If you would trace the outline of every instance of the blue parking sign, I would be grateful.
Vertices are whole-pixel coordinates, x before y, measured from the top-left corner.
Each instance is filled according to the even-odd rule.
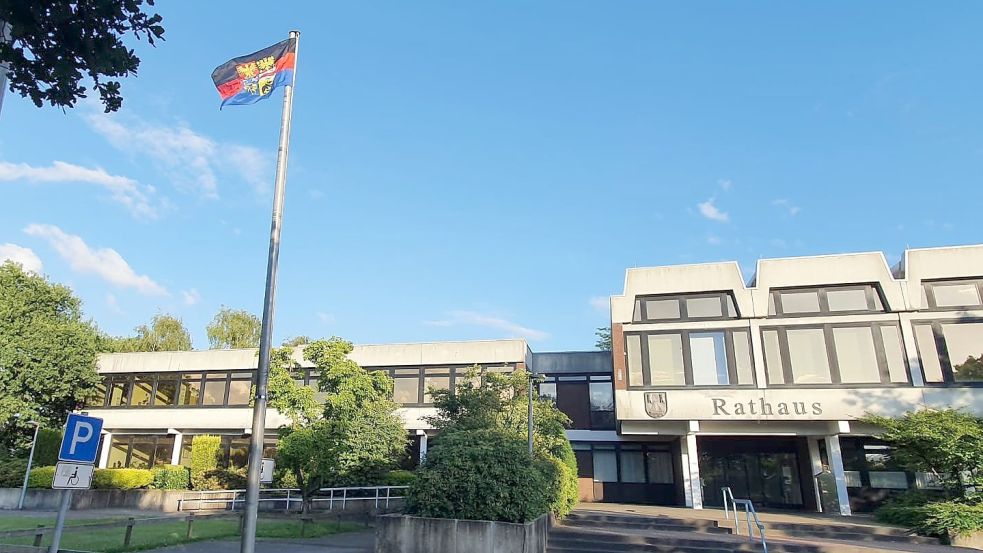
[[[90,464],[95,462],[103,423],[102,419],[94,417],[85,416],[73,413],[69,415],[59,453],[59,460]]]

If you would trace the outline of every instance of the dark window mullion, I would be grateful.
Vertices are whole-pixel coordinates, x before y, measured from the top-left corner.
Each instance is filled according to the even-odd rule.
[[[733,330],[724,330],[726,357],[728,380],[728,385],[735,386],[740,386],[738,379],[736,364],[736,356],[733,339]]]
[[[153,373],[152,376],[153,379],[152,382],[148,407],[156,407],[156,397],[157,393],[158,383],[160,379],[160,373]]]
[[[835,347],[835,341],[833,335],[833,325],[825,323],[822,327],[824,334],[824,340],[826,348],[826,352],[829,366],[831,383],[836,384],[842,384],[842,380]]]
[[[819,314],[826,314],[830,313],[829,304],[828,306],[827,289],[825,288],[820,288],[816,290],[818,298],[819,306]]]
[[[694,386],[694,379],[692,361],[691,357],[692,355],[691,345],[689,336],[691,331],[685,330],[679,333],[681,342],[684,367],[684,385],[690,387]]]
[[[794,384],[788,341],[786,328],[782,327],[777,328],[780,353],[782,360],[782,365],[784,381],[783,385],[787,385]]]
[[[892,325],[883,325],[875,324],[870,326],[874,342],[875,351],[880,375],[880,382],[884,384],[892,384],[889,371],[885,347],[881,330],[881,326],[894,326]],[[899,340],[901,338],[899,327]]]
[[[640,360],[643,374],[642,375],[643,380],[642,385],[645,386],[651,386],[651,374],[650,359],[648,349],[648,334],[639,334],[640,356]]]
[[[932,327],[937,350],[943,371],[943,383],[947,385],[951,385],[955,383],[954,373],[942,328],[941,322],[933,322]]]
[[[675,299],[679,305],[680,319],[681,321],[689,320],[687,302],[684,298],[680,297]]]

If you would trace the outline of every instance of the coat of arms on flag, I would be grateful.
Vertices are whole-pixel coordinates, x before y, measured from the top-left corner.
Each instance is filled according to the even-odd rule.
[[[221,107],[227,104],[236,105],[251,104],[268,97],[276,87],[292,84],[296,60],[296,39],[291,38],[254,53],[232,59],[216,68],[212,73],[212,78],[222,100]]]

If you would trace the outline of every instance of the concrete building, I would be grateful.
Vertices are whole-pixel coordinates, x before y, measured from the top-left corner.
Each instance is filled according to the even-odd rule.
[[[872,437],[877,431],[858,420],[868,413],[895,415],[925,407],[961,407],[983,416],[983,246],[908,250],[893,270],[881,252],[762,260],[748,283],[736,262],[628,269],[623,294],[611,298],[613,352],[533,353],[523,340],[512,340],[356,346],[351,358],[368,369],[387,371],[395,379],[395,397],[412,439],[412,459],[423,457],[432,432],[423,418],[434,411],[426,389],[451,387],[476,363],[486,372],[527,368],[546,377],[539,394],[552,397],[573,422],[568,432],[577,456],[582,500],[692,506],[720,505],[723,485],[761,507],[819,510],[823,494],[837,498],[841,514],[868,509],[897,490],[933,487],[930,475],[905,473],[892,462],[889,448]],[[248,398],[256,364],[256,350],[103,354],[98,369],[106,378],[101,396],[86,411],[107,421],[100,466],[134,466],[188,462],[191,435],[205,433],[223,435],[223,456],[230,465],[245,464],[250,418]],[[285,421],[273,410],[268,418],[268,448],[275,448],[275,429]],[[300,378],[313,385],[318,375],[308,367]]]

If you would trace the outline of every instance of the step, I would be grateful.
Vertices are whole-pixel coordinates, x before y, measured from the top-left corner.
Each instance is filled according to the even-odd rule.
[[[731,534],[732,530],[711,524],[707,525],[680,523],[664,523],[660,521],[644,521],[638,522],[579,519],[577,520],[563,520],[562,525],[568,527],[591,529],[612,530],[616,529],[625,530],[656,531],[689,532],[697,532],[711,534]]]
[[[667,534],[652,536],[618,534],[598,532],[572,531],[551,531],[548,541],[547,552],[552,553],[632,553],[655,552],[701,553],[716,551],[760,552],[763,548],[758,540],[751,542],[743,539],[694,534],[681,535]],[[771,553],[869,553],[894,551],[890,549],[832,543],[794,543],[778,540],[768,540],[768,548]]]
[[[722,528],[717,521],[696,518],[686,519],[659,515],[657,516],[613,514],[601,512],[575,511],[567,516],[564,520],[564,524],[589,525],[607,524],[620,526],[643,527],[678,528],[682,530],[692,530],[726,532],[730,532],[729,528]]]
[[[904,529],[889,526],[854,524],[837,524],[831,520],[831,524],[823,525],[810,523],[764,522],[766,535],[805,539],[828,539],[865,542],[894,543],[905,543],[931,545],[939,545],[939,539],[915,535]],[[721,527],[730,530],[734,529],[733,522],[725,521],[720,524]],[[746,524],[742,521],[739,529],[742,534],[747,534]]]

